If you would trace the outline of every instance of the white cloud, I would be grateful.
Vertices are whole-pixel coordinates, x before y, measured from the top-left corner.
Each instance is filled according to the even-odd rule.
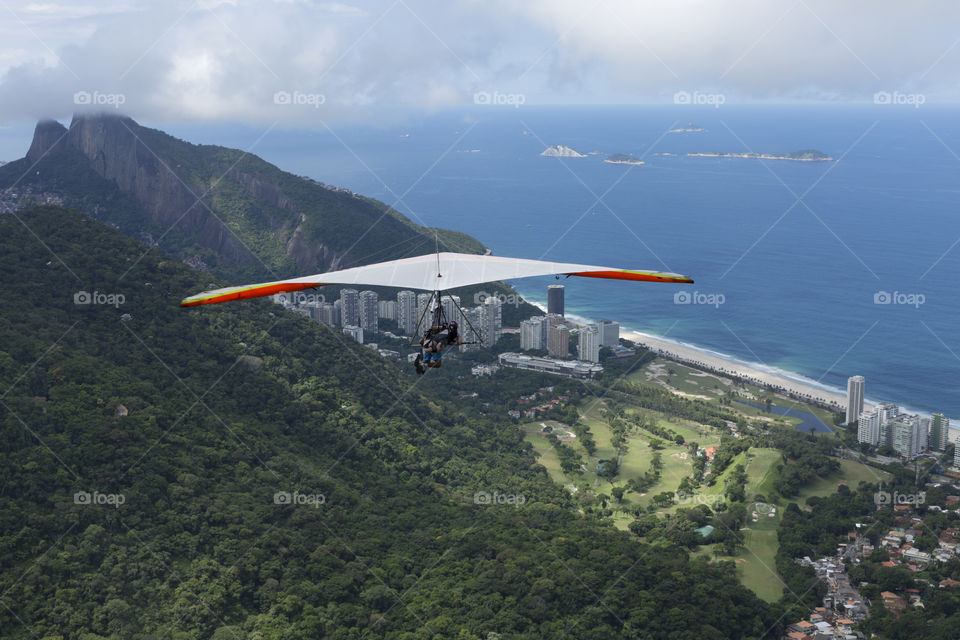
[[[729,102],[764,100],[867,100],[878,90],[923,91],[929,102],[958,99],[956,76],[960,54],[951,26],[960,20],[960,4],[938,0],[921,3],[809,0],[773,4],[765,0],[683,0],[654,4],[623,0],[544,0],[508,1],[376,0],[361,4],[307,0],[244,0],[160,3],[131,0],[112,3],[9,2],[12,17],[0,24],[0,122],[70,114],[77,90],[122,93],[124,110],[135,117],[155,120],[228,118],[292,124],[363,117],[367,109],[393,107],[430,109],[453,104],[470,104],[476,91],[524,94],[528,105],[558,102],[664,102],[679,89],[724,92]],[[272,97],[278,90],[324,96],[324,103],[276,104]]]

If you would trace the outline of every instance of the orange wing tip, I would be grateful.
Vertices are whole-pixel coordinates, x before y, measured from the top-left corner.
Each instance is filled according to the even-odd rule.
[[[693,279],[679,274],[656,272],[649,272],[622,270],[607,270],[605,271],[588,271],[571,273],[567,275],[598,278],[654,282],[681,283],[694,283]]]
[[[286,282],[288,283],[272,283],[265,285],[260,285],[212,291],[185,298],[180,304],[181,307],[190,307],[268,296],[280,293],[290,292],[323,286],[321,283]]]

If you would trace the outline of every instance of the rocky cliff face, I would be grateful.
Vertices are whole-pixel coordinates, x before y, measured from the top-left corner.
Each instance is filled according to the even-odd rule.
[[[0,188],[21,182],[42,181],[42,192],[61,196],[66,204],[85,211],[141,239],[148,238],[162,249],[184,260],[197,258],[226,277],[276,277],[350,267],[370,261],[405,257],[414,248],[433,245],[434,232],[385,213],[377,203],[311,180],[289,174],[251,154],[221,147],[190,144],[115,113],[75,115],[68,129],[55,121],[38,122],[27,157],[0,171]],[[477,250],[481,245],[454,239],[461,246],[448,246],[441,236],[441,248]]]
[[[32,143],[27,153],[26,158],[32,163],[36,163],[43,157],[57,148],[62,148],[66,144],[64,139],[68,131],[65,127],[58,122],[51,120],[39,121],[36,126]]]

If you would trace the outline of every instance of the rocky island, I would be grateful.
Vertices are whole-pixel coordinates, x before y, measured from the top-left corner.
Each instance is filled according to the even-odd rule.
[[[605,163],[615,164],[638,165],[644,165],[645,162],[631,155],[618,153],[611,155],[604,160]]]
[[[766,153],[722,153],[718,152],[704,153],[692,153],[686,154],[690,157],[733,158],[742,158],[768,160],[784,160],[808,162],[817,162],[832,161],[833,158],[817,150],[801,150],[788,153],[776,153],[772,154]]]
[[[582,158],[587,157],[586,155],[581,153],[570,147],[563,145],[554,145],[549,147],[539,155],[547,157],[570,158]]]
[[[704,132],[705,129],[697,125],[691,123],[683,127],[678,128],[669,130],[668,133],[697,133]]]

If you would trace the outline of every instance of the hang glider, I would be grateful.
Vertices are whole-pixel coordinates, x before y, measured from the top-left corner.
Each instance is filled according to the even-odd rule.
[[[504,257],[443,252],[430,254],[286,280],[218,289],[197,294],[182,300],[181,306],[188,307],[246,299],[331,285],[383,286],[437,292],[490,282],[530,277],[553,275],[670,283],[693,283],[692,279],[675,273],[617,268]]]

